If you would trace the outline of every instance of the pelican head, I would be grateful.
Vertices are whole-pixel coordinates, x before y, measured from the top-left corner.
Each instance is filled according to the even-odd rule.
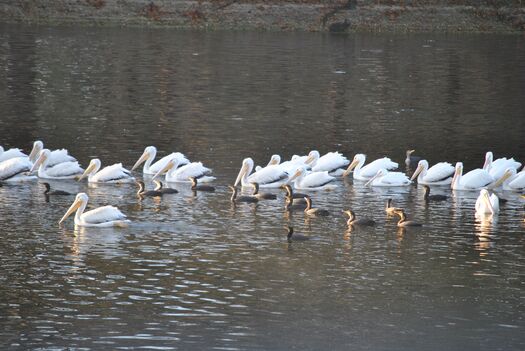
[[[320,156],[319,152],[316,150],[311,150],[305,162],[305,164],[309,165],[310,167],[314,167],[318,160]]]
[[[455,170],[451,184],[452,189],[454,189],[456,185],[455,183],[458,182],[461,177],[463,173],[463,163],[461,162],[457,162],[455,166]]]
[[[59,224],[60,224],[66,220],[71,214],[81,207],[86,205],[88,201],[88,195],[84,193],[78,193],[73,203],[62,218],[60,219]]]
[[[304,167],[299,167],[289,179],[288,183],[289,183],[297,179],[298,178],[302,177],[305,173],[306,171]]]
[[[383,168],[384,169],[379,169],[375,176],[374,176],[364,185],[366,186],[370,186],[375,179],[378,178],[385,176],[388,172],[387,170]]]
[[[491,214],[495,214],[495,210],[491,202],[490,195],[489,191],[486,189],[481,189],[480,192],[480,196],[487,207],[490,210]]]
[[[273,155],[272,155],[270,160],[268,164],[268,166],[273,165],[279,165],[281,161],[281,157],[279,155],[275,154]]]
[[[78,178],[78,181],[82,180],[84,178],[89,175],[94,174],[101,168],[101,162],[100,160],[96,158],[91,160],[89,165],[85,170],[83,174]]]
[[[366,155],[362,154],[356,154],[353,159],[353,160],[348,167],[343,173],[344,178],[345,177],[349,175],[353,170],[354,168],[360,164],[363,165],[366,159]]]
[[[487,171],[489,170],[491,165],[492,165],[493,159],[493,153],[491,151],[487,151],[489,152],[486,152],[484,166],[483,164],[483,169],[487,170]]]
[[[420,160],[418,163],[418,165],[414,173],[411,178],[411,182],[412,181],[417,178],[418,175],[424,171],[427,171],[429,166],[428,162],[425,160]]]
[[[252,170],[253,170],[254,164],[253,160],[250,158],[245,158],[242,163],[242,166],[234,184],[234,186],[237,186],[241,180],[245,177],[247,177]]]
[[[156,179],[157,178],[161,175],[171,170],[172,169],[176,169],[178,166],[180,162],[180,160],[176,158],[173,158],[167,162],[165,166],[156,173],[152,178],[152,179]]]
[[[148,160],[152,160],[155,158],[157,150],[154,146],[150,146],[146,147],[142,155],[141,156],[133,166],[131,170],[135,170],[138,167],[144,162]]]
[[[37,159],[33,165],[29,172],[31,173],[38,169],[40,166],[40,165],[44,164],[44,166],[46,162],[49,158],[50,154],[50,150],[46,149],[42,149],[39,154]]]
[[[29,160],[33,163],[35,162],[40,153],[43,149],[44,146],[42,141],[38,140],[37,140],[33,143],[33,147],[29,155]]]

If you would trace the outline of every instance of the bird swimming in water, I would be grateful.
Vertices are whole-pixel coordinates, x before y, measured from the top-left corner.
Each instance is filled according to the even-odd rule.
[[[85,212],[84,211],[87,205],[89,199],[86,193],[77,194],[74,202],[67,211],[65,215],[60,219],[59,224],[62,224],[72,213],[76,211],[74,222],[75,226],[94,227],[114,227],[112,226],[122,227],[126,226],[130,222],[122,212],[118,208],[111,206],[104,206]]]
[[[178,193],[178,190],[172,188],[166,187],[168,188],[163,187],[163,183],[159,180],[153,180],[154,184],[156,185],[154,189],[155,191],[159,191],[163,193],[164,194],[174,194]]]
[[[289,184],[285,184],[280,187],[286,190],[286,197],[291,198],[292,198],[294,203],[301,203],[306,204],[306,202],[304,199],[304,197],[309,196],[303,193],[297,193],[293,191],[291,186]]]
[[[416,151],[413,149],[411,150],[407,150],[406,152],[406,156],[405,163],[407,167],[415,167],[422,158],[418,156],[412,156],[412,154]]]
[[[306,207],[304,210],[305,214],[315,216],[327,216],[330,214],[328,210],[317,208],[313,208],[312,205],[312,201],[310,197],[306,195],[305,199],[306,203]]]
[[[288,211],[300,210],[303,211],[307,206],[306,202],[303,197],[303,201],[301,202],[297,202],[298,199],[293,199],[290,197],[286,196],[285,199],[285,210]]]
[[[395,211],[401,210],[403,209],[391,206],[393,201],[391,198],[389,198],[386,203],[385,210],[388,215],[394,215],[395,213]]]
[[[373,226],[375,225],[375,221],[369,218],[365,218],[357,219],[353,210],[346,210],[346,211],[342,211],[350,218],[347,221],[347,225],[350,226],[356,225],[361,226]]]
[[[51,190],[51,187],[49,183],[45,182],[41,183],[45,186],[46,190],[44,191],[44,195],[49,196],[51,195],[56,196],[61,196],[74,195],[70,193],[62,190]]]
[[[254,192],[253,190],[252,196],[254,196],[258,198],[260,200],[264,200],[264,199],[268,200],[272,200],[277,199],[277,196],[275,194],[267,193],[259,193],[259,184],[256,182],[252,182],[252,186],[254,187]]]
[[[190,180],[191,184],[191,190],[195,191],[214,192],[215,192],[215,188],[213,186],[205,185],[199,185],[196,177],[189,177],[188,179]]]
[[[144,182],[139,180],[140,181],[136,181],[136,183],[139,187],[138,191],[137,192],[137,196],[142,197],[160,197],[164,194],[160,191],[152,190],[146,191]]]
[[[311,237],[305,235],[294,233],[294,229],[293,227],[288,225],[288,226],[284,228],[287,229],[287,240],[290,244],[291,243],[294,241],[306,241],[311,239]]]
[[[234,186],[229,185],[231,186],[227,186],[232,190],[231,202],[236,203],[242,202],[249,203],[256,203],[259,201],[256,197],[249,195],[247,195],[237,196],[237,188]]]
[[[419,227],[423,225],[419,223],[411,220],[407,220],[407,217],[403,209],[399,209],[395,211],[395,214],[399,216],[401,218],[400,219],[397,224],[398,227]]]
[[[427,185],[423,185],[424,189],[424,197],[425,201],[429,202],[430,201],[446,201],[448,198],[448,196],[444,195],[430,195],[430,187]]]

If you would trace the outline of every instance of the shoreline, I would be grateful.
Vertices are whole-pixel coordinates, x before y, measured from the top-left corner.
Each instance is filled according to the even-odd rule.
[[[461,5],[386,5],[376,4],[380,1],[327,1],[323,4],[313,1],[303,1],[274,3],[261,0],[242,2],[233,0],[229,2],[209,1],[179,1],[159,0],[155,1],[131,0],[125,2],[105,0],[46,0],[34,1],[26,0],[15,3],[0,5],[0,23],[49,24],[57,24],[99,26],[135,26],[206,30],[250,30],[273,31],[338,32],[377,32],[406,33],[429,32],[454,33],[523,33],[525,29],[525,7],[518,6],[472,6],[467,2]]]

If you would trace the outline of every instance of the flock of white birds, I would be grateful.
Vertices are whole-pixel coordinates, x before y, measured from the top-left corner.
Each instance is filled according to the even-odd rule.
[[[308,195],[293,196],[293,190],[308,191],[331,189],[337,186],[333,181],[338,177],[352,176],[355,181],[365,182],[365,186],[380,187],[406,187],[416,180],[420,184],[428,186],[444,186],[456,190],[481,192],[475,204],[476,215],[493,217],[498,214],[500,198],[493,192],[499,190],[525,192],[525,170],[518,171],[522,164],[514,159],[500,158],[494,160],[492,151],[487,152],[483,166],[463,174],[463,165],[460,161],[454,166],[447,162],[440,162],[430,167],[428,162],[411,155],[414,150],[407,151],[406,166],[418,165],[411,177],[404,173],[394,171],[400,166],[387,157],[375,160],[366,164],[366,155],[357,153],[351,162],[339,152],[330,152],[322,156],[315,150],[304,156],[294,156],[289,160],[282,163],[279,155],[273,155],[267,165],[254,167],[254,161],[250,158],[245,158],[234,184],[234,195],[231,201],[236,201],[236,189],[239,184],[243,187],[278,188],[287,187],[288,195],[287,209],[299,204],[304,200],[306,204],[305,213],[313,215],[327,213],[313,208]],[[174,152],[154,162],[157,152],[155,146],[148,146],[130,171],[119,163],[104,167],[99,159],[92,159],[85,171],[76,160],[66,149],[53,150],[45,149],[42,141],[35,141],[29,156],[16,148],[5,150],[0,145],[0,182],[22,182],[38,179],[75,179],[79,181],[85,178],[91,183],[114,183],[135,182],[132,172],[143,163],[143,174],[152,176],[153,181],[163,177],[166,182],[192,182],[192,188],[198,189],[196,183],[207,183],[215,179],[210,168],[205,167],[201,162],[190,162],[182,153]],[[130,222],[121,211],[111,205],[84,212],[89,198],[85,193],[78,193],[74,202],[60,221],[61,223],[75,212],[74,225],[104,227],[125,225]],[[392,208],[392,212],[400,216],[399,226],[408,225],[403,210]],[[160,187],[154,191],[146,192],[142,183],[139,195],[161,196]],[[251,203],[263,198],[257,194],[237,198]],[[347,211],[349,225],[367,222],[356,220],[353,212]]]

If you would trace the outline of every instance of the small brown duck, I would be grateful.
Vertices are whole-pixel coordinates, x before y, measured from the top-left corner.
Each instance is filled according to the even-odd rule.
[[[160,197],[164,194],[163,193],[159,191],[153,190],[146,191],[145,189],[145,185],[143,181],[136,181],[136,183],[139,187],[138,191],[137,192],[137,196],[142,197]]]
[[[189,177],[189,179],[191,182],[191,190],[195,191],[214,192],[215,192],[215,188],[213,186],[205,185],[198,185],[198,181],[196,177]]]
[[[305,214],[313,216],[327,216],[330,214],[328,210],[317,208],[313,208],[312,205],[312,201],[310,197],[306,196],[304,198],[306,202],[306,207],[304,210]]]
[[[398,227],[419,227],[423,225],[414,221],[408,220],[407,219],[406,215],[403,209],[399,209],[395,211],[395,214],[399,216],[401,218],[400,219],[397,224]]]
[[[259,200],[255,197],[251,195],[245,195],[237,196],[237,189],[236,187],[229,185],[231,186],[227,186],[232,190],[231,202],[236,203],[242,202],[247,203],[257,203]]]
[[[259,184],[256,182],[252,182],[254,183],[251,183],[254,189],[254,191],[252,194],[252,196],[254,196],[260,200],[272,200],[277,199],[277,196],[275,194],[267,193],[259,193]]]
[[[350,218],[347,221],[347,225],[350,226],[356,225],[361,226],[373,226],[377,223],[375,221],[369,218],[365,218],[357,219],[353,210],[346,210],[346,211],[342,211]]]

